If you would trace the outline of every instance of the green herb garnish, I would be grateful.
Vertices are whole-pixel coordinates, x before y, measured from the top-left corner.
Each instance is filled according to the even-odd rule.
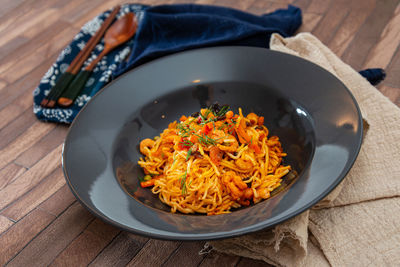
[[[218,116],[216,117],[220,117],[225,115],[229,109],[230,108],[229,105],[224,105],[226,106],[223,106],[220,110],[216,115]]]
[[[191,130],[189,126],[185,124],[181,123],[182,124],[178,124],[177,127],[181,134],[182,133],[189,133],[190,129]]]
[[[207,118],[211,111],[210,109],[207,109],[205,113],[204,117]]]
[[[204,145],[214,145],[216,144],[216,140],[209,137],[209,136],[202,134],[203,135],[194,134],[198,137],[198,141]]]
[[[187,151],[186,161],[188,161],[189,157],[190,157],[192,152],[192,148],[189,148],[188,153]]]
[[[182,147],[183,146],[189,147],[194,145],[193,142],[189,141],[191,140],[184,139],[181,143]]]
[[[202,119],[202,122],[205,122],[207,119],[207,115],[208,117],[209,112],[207,114],[203,115],[200,110],[199,114]],[[208,111],[210,110],[206,110]]]

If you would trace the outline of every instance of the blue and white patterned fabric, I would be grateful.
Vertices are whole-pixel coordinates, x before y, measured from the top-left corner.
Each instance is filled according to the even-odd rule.
[[[64,72],[75,57],[84,47],[86,43],[96,32],[112,10],[108,10],[85,24],[74,38],[72,42],[62,51],[54,64],[53,64],[42,78],[39,85],[33,92],[34,99],[33,107],[33,111],[39,120],[66,123],[71,123],[80,110],[91,98],[95,94],[109,82],[114,71],[117,67],[127,56],[130,52],[133,40],[129,41],[108,54],[95,67],[91,76],[87,82],[85,87],[70,108],[44,108],[39,105],[42,99],[47,95],[59,76]],[[118,18],[129,12],[134,12],[139,23],[143,16],[143,12],[148,6],[134,4],[127,4],[122,6],[117,17]],[[86,66],[100,54],[104,47],[103,38],[96,46],[82,67],[83,70]]]

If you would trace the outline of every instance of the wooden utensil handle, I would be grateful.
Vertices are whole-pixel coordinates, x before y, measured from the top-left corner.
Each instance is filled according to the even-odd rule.
[[[93,71],[94,68],[98,63],[110,50],[111,49],[107,46],[105,46],[102,52],[84,69],[87,71]]]
[[[88,42],[84,48],[85,49],[81,50],[76,60],[73,61],[71,65],[71,73],[76,74],[80,71],[82,65],[88,57],[92,51],[93,49],[100,40],[117,15],[120,9],[120,5],[117,5],[110,14],[96,33]]]
[[[75,75],[71,73],[66,71],[58,78],[55,85],[50,92],[48,96],[45,97],[41,103],[42,108],[43,107],[54,107],[54,105],[49,104],[50,100],[57,99],[66,89],[73,79],[74,79]],[[55,105],[55,100],[54,103]]]
[[[67,89],[61,96],[58,100],[57,102],[59,106],[66,107],[72,105],[75,99],[79,94],[82,89],[84,88],[87,81],[91,74],[91,71],[84,70],[79,73],[72,82]]]

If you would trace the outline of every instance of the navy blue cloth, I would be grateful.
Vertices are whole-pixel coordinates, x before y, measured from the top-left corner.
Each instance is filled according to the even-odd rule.
[[[148,8],[144,14],[135,36],[132,48],[132,52],[128,61],[121,64],[115,73],[117,75],[153,59],[176,52],[190,49],[210,46],[225,45],[235,45],[265,47],[269,48],[269,40],[272,33],[278,33],[285,37],[293,35],[302,23],[301,9],[289,5],[287,9],[279,9],[271,13],[259,16],[233,9],[224,7],[188,4],[182,4],[180,5],[162,5]]]
[[[386,75],[385,71],[383,69],[379,68],[370,68],[372,69],[368,69],[360,71],[359,73],[369,81],[372,85],[376,85],[378,84],[385,79]]]
[[[138,21],[138,30],[133,38],[110,53],[97,64],[84,88],[71,107],[67,108],[43,108],[39,104],[55,84],[59,76],[66,70],[68,66],[90,38],[94,34],[111,11],[106,11],[85,24],[69,45],[62,51],[57,60],[42,78],[39,85],[33,92],[34,98],[33,110],[38,119],[45,121],[71,123],[83,106],[102,88],[110,81],[121,74],[139,65],[159,57],[184,50],[203,47],[223,45],[235,45],[265,47],[269,48],[269,40],[272,33],[278,33],[285,37],[292,36],[300,26],[302,22],[301,10],[293,6],[264,15],[258,16],[225,7],[186,4],[178,5],[164,5],[151,7],[137,4],[125,4],[121,8],[117,18],[128,12],[134,12]],[[382,69],[380,77],[378,71],[365,71],[361,73],[372,83],[384,78]],[[103,38],[93,51],[82,68],[86,67],[104,48]]]

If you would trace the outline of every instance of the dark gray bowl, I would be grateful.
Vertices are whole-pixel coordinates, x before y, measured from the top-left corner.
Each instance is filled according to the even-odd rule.
[[[362,119],[357,103],[347,88],[336,78],[328,72],[314,64],[297,57],[260,48],[242,47],[216,47],[188,51],[168,56],[141,66],[113,81],[86,105],[72,124],[64,145],[63,158],[63,169],[68,184],[79,201],[93,213],[104,220],[125,230],[155,238],[185,240],[202,240],[232,237],[274,226],[310,208],[335,188],[351,168],[360,149],[362,137]],[[138,147],[140,140],[158,135],[172,121],[176,120],[183,114],[188,115],[216,101],[222,104],[228,104],[235,110],[241,106],[245,113],[254,112],[265,117],[265,122],[271,133],[280,136],[284,150],[289,154],[285,161],[299,174],[286,176],[284,182],[271,198],[249,207],[236,210],[230,214],[213,216],[173,214],[147,189],[140,188],[137,177],[144,175],[136,163],[140,156]]]

